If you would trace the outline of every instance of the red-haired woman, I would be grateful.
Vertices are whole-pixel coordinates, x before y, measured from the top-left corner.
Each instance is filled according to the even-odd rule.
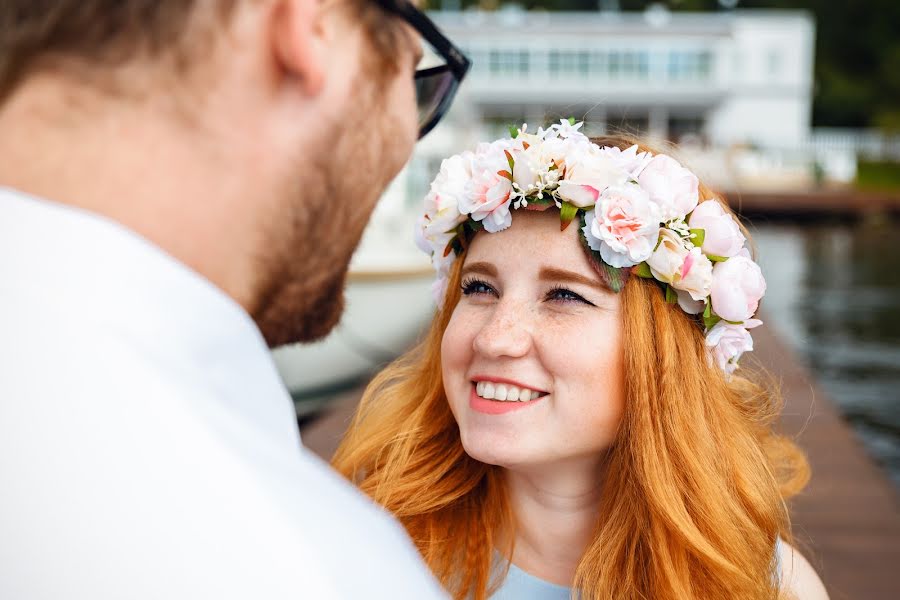
[[[436,293],[440,309],[424,342],[374,378],[334,459],[334,466],[401,521],[436,575],[455,598],[727,599],[828,598],[820,580],[804,558],[792,548],[785,499],[805,485],[808,465],[794,444],[771,431],[780,401],[777,395],[736,372],[739,355],[752,347],[749,331],[766,284],[747,249],[746,233],[727,208],[675,160],[617,138],[589,139],[565,121],[533,134],[525,131],[446,160],[427,200],[417,239],[439,271]]]

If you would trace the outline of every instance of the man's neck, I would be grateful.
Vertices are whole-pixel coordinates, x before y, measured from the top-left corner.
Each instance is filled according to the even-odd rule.
[[[516,518],[516,540],[513,561],[518,567],[535,576],[559,585],[571,586],[577,566],[592,537],[597,522],[602,484],[602,468],[593,459],[566,465],[548,465],[533,469],[507,471],[507,484],[510,502]]]
[[[228,148],[210,148],[209,142],[198,143],[197,132],[169,106],[106,95],[102,92],[50,77],[36,77],[24,84],[0,109],[0,184],[46,199],[78,207],[111,218],[138,233],[203,275],[252,312],[252,270],[239,264],[252,254],[253,223],[240,224],[234,217],[241,188],[229,165]]]

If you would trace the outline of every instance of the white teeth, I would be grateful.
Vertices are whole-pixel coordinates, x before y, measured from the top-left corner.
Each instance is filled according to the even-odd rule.
[[[480,381],[476,383],[476,394],[482,398],[503,401],[518,401],[523,402],[536,399],[541,396],[540,392],[507,384],[496,384],[486,381]]]

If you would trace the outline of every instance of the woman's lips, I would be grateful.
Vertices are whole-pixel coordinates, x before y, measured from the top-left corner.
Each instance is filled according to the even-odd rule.
[[[491,400],[480,397],[476,392],[476,388],[475,384],[470,384],[470,408],[477,412],[494,415],[503,414],[529,407],[539,402],[545,398],[546,394],[535,399],[523,401],[513,401]]]

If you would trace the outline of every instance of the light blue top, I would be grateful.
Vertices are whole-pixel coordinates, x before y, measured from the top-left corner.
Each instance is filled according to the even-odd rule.
[[[507,576],[498,590],[490,596],[490,600],[571,600],[571,588],[558,585],[545,581],[527,573],[511,563]]]
[[[495,593],[490,596],[490,600],[569,600],[573,597],[571,588],[550,583],[527,573],[513,564],[510,564],[508,575]],[[777,541],[775,556],[777,564],[777,572],[780,579],[782,570],[779,546],[783,543],[779,537]]]

